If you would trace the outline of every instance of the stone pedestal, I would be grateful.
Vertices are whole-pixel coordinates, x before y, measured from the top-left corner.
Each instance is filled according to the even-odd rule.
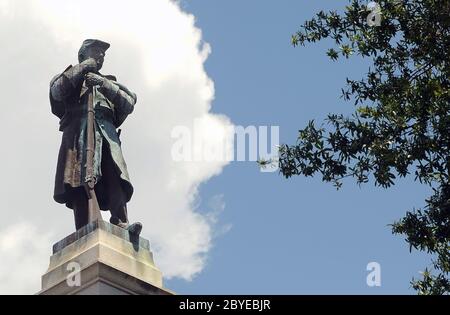
[[[104,221],[97,221],[86,226],[69,236],[54,245],[49,267],[47,271],[42,277],[42,290],[37,294],[42,295],[168,295],[173,293],[163,287],[162,275],[154,263],[148,240],[130,235],[128,231]]]

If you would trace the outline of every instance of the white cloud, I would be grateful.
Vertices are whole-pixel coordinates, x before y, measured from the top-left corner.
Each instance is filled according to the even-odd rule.
[[[42,267],[48,264],[51,251],[51,241],[52,235],[49,233],[43,233],[34,226],[28,222],[22,222],[11,226],[0,231],[0,255],[1,259],[0,270],[0,294],[14,294],[35,293],[40,290],[40,278],[44,271]]]
[[[2,135],[2,150],[3,180],[0,184],[0,196],[5,205],[0,211],[12,219],[0,223],[0,229],[26,219],[41,229],[54,231],[56,241],[73,231],[72,213],[52,200],[54,175],[61,134],[57,131],[59,122],[50,112],[48,97],[48,83],[52,76],[65,69],[66,65],[76,63],[78,47],[85,38],[99,38],[111,43],[102,72],[113,74],[139,96],[135,111],[123,125],[122,137],[124,154],[136,192],[129,206],[130,219],[144,222],[143,235],[151,240],[157,262],[166,277],[178,277],[190,279],[203,269],[207,253],[211,249],[215,222],[197,210],[198,186],[213,176],[220,174],[227,162],[214,162],[176,163],[171,159],[171,130],[178,125],[192,126],[194,119],[204,120],[203,143],[210,144],[223,140],[221,134],[208,130],[221,130],[231,123],[227,117],[210,113],[214,92],[214,84],[205,71],[204,63],[212,48],[202,41],[201,30],[195,27],[195,17],[180,10],[178,3],[166,0],[139,1],[83,0],[0,0],[0,58],[3,63],[0,78],[2,97],[0,123]],[[48,251],[40,253],[48,259]]]
[[[214,225],[218,223],[220,215],[225,209],[226,205],[223,194],[219,194],[212,197],[208,202],[209,207],[212,211],[207,214],[207,217],[210,222]],[[215,231],[214,236],[217,237],[222,235],[228,232],[232,227],[233,226],[229,223],[222,226]]]

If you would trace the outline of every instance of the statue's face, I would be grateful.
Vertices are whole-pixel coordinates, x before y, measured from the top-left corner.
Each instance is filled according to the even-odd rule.
[[[86,52],[86,58],[93,58],[97,63],[97,68],[99,71],[102,67],[104,60],[105,55],[105,51],[103,49],[93,46],[95,47],[89,47]]]

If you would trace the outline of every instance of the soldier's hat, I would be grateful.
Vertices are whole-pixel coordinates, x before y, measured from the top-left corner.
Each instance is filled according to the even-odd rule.
[[[91,47],[98,47],[104,50],[105,51],[110,48],[110,44],[100,40],[96,39],[86,39],[82,44],[82,45],[79,50],[78,54],[78,58],[81,63],[86,54],[86,50]]]

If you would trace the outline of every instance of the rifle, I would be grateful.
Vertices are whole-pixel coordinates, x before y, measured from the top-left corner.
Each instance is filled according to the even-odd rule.
[[[86,170],[85,187],[88,199],[88,224],[98,220],[102,221],[102,218],[98,202],[94,188],[96,183],[96,179],[94,175],[94,166],[95,144],[95,132],[94,125],[95,121],[94,100],[94,95],[95,91],[94,87],[90,87],[88,93],[87,126],[87,141],[86,154],[87,152]]]

